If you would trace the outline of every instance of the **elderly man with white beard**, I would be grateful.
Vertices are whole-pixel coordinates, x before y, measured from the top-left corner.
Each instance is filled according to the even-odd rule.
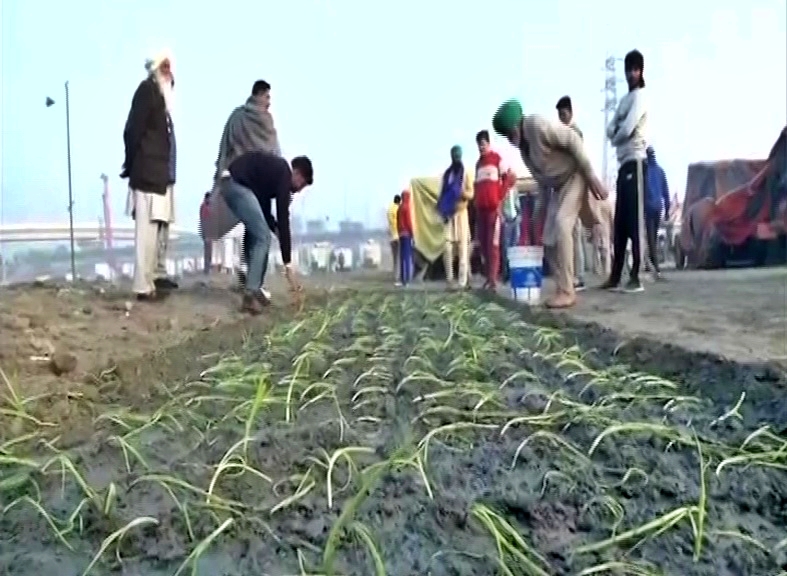
[[[130,180],[126,211],[135,221],[135,264],[133,290],[139,300],[156,300],[179,286],[166,275],[166,258],[170,226],[174,221],[174,206],[173,189],[176,178],[176,148],[172,114],[174,85],[173,62],[169,51],[164,51],[144,63],[148,76],[139,85],[133,97],[123,136],[125,147],[125,160],[121,177]]]

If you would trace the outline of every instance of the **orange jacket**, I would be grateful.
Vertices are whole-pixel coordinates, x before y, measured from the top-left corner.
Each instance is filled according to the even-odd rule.
[[[398,232],[400,236],[405,235],[412,236],[413,234],[412,212],[411,201],[411,196],[409,191],[405,191],[401,194],[402,200],[399,207],[397,222],[398,228]]]

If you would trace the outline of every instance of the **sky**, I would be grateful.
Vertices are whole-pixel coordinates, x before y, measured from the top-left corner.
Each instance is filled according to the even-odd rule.
[[[118,177],[124,156],[122,132],[134,90],[144,77],[144,59],[166,47],[173,52],[177,99],[174,121],[178,144],[177,225],[196,230],[199,203],[210,186],[222,128],[231,109],[244,102],[257,78],[272,83],[273,112],[285,157],[308,154],[315,167],[315,182],[294,204],[304,218],[359,219],[378,224],[386,205],[413,177],[437,175],[447,166],[450,146],[461,144],[468,166],[476,161],[475,133],[490,126],[493,110],[505,99],[519,97],[526,111],[555,118],[558,97],[570,94],[595,169],[602,170],[604,60],[636,48],[644,54],[649,106],[650,138],[674,192],[682,196],[688,163],[730,158],[764,158],[787,120],[787,3],[783,0],[665,0],[633,10],[630,0],[553,1],[490,0],[486,2],[321,0],[226,0],[201,4],[185,0],[2,0],[1,202],[2,222],[67,222],[66,116],[63,82],[69,81],[71,140],[75,221],[95,221],[101,213],[102,173],[109,174],[114,221],[129,224],[124,212],[127,183]],[[620,62],[620,95],[626,90]],[[43,104],[48,95],[57,102],[49,109]],[[495,142],[507,154],[507,143]]]

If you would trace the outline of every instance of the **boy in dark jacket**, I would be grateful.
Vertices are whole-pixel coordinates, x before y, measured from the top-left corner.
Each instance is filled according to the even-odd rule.
[[[670,198],[669,189],[664,171],[657,162],[653,147],[649,146],[646,151],[647,155],[647,175],[644,216],[649,259],[656,280],[663,280],[658,261],[658,231],[660,226],[662,211],[667,217],[670,209]]]

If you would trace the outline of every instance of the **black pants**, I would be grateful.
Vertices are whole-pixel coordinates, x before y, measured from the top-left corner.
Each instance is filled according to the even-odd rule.
[[[211,269],[212,263],[212,242],[207,240],[203,240],[204,246],[204,273],[209,274]]]
[[[647,163],[642,160],[630,160],[621,165],[618,172],[615,209],[613,228],[614,242],[613,246],[614,252],[610,282],[616,284],[620,283],[625,262],[627,244],[630,239],[632,248],[632,265],[630,273],[630,281],[638,281],[641,262],[641,252],[640,239],[643,216],[644,185],[647,177]]]
[[[660,272],[658,257],[658,232],[660,224],[660,213],[645,213],[645,220],[646,238],[648,246],[648,256],[653,270],[656,274]]]

